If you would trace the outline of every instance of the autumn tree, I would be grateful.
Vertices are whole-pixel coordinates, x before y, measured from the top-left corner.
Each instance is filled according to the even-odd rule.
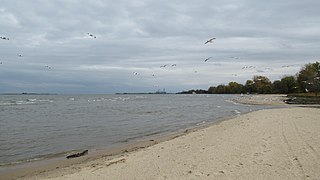
[[[296,78],[293,76],[286,76],[281,79],[281,85],[282,89],[281,93],[283,93],[287,94],[297,92],[298,89],[297,82]]]
[[[256,92],[256,87],[255,89],[254,82],[251,80],[247,80],[244,86],[244,91],[247,93],[251,93],[249,94],[254,93]]]
[[[257,92],[257,93],[262,94],[267,94],[272,92],[272,84],[271,82],[267,77],[263,76],[254,76],[253,79],[254,86]]]
[[[236,82],[229,82],[228,86],[229,88],[229,92],[232,94],[239,94],[243,92],[243,85]]]
[[[300,71],[297,75],[297,81],[301,92],[313,92],[317,95],[320,91],[320,63],[318,62],[314,62],[316,63],[310,63],[305,65]]]

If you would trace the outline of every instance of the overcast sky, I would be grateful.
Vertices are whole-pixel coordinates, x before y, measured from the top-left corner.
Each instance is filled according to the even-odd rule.
[[[224,84],[233,81],[242,83],[256,75],[268,76],[272,81],[287,75],[293,75],[300,70],[302,65],[320,60],[320,0],[271,0],[267,1],[247,0],[187,0],[183,1],[173,0],[60,0],[45,1],[38,0],[1,0],[0,11],[0,36],[10,40],[0,39],[0,93],[40,92],[61,93],[104,93],[127,92],[152,92],[164,88],[169,92],[200,88],[205,89],[212,85]],[[213,43],[203,44],[212,37],[216,38]],[[93,34],[96,38],[91,37],[87,33]],[[207,57],[212,58],[204,62]],[[163,68],[159,67],[168,64]]]

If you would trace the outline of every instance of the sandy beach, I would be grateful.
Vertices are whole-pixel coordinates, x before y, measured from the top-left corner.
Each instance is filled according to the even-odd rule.
[[[114,156],[104,155],[94,159],[79,158],[78,162],[71,165],[58,166],[49,170],[44,169],[20,178],[23,179],[144,179],[318,179],[320,175],[320,108],[294,107],[289,106],[285,108],[262,110],[246,114],[202,128],[184,133],[174,138],[170,138],[161,142],[157,140],[152,141],[147,145],[143,145],[139,148],[134,148]],[[275,103],[280,105],[279,98],[272,96],[254,96],[250,101],[254,99],[271,104]],[[9,179],[16,176],[8,176],[4,178]]]

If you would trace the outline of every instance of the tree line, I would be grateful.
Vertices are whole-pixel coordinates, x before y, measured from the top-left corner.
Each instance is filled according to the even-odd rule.
[[[199,94],[238,94],[243,93],[254,94],[258,93],[259,94],[279,94],[302,93],[311,93],[309,92],[315,93],[316,97],[320,90],[320,65],[319,61],[314,63],[309,63],[304,66],[296,75],[285,76],[279,80],[276,80],[272,83],[269,78],[265,76],[261,76],[257,75],[253,76],[252,80],[247,80],[244,85],[236,82],[230,82],[226,85],[220,84],[222,85],[208,87],[208,90],[204,90],[200,89],[196,90],[191,90],[180,92],[180,94],[190,94],[194,93]]]

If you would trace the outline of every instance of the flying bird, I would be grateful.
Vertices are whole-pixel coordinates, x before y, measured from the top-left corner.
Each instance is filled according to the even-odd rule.
[[[171,67],[178,66],[176,64],[172,64]]]
[[[91,37],[96,38],[96,36],[90,33],[86,33]]]
[[[52,69],[52,67],[51,67],[47,65],[46,64],[45,68],[50,69]]]
[[[206,62],[213,57],[209,57],[205,59],[204,62]]]
[[[204,44],[211,43],[213,43],[213,40],[217,39],[215,38],[211,38],[204,43]]]
[[[167,64],[163,65],[161,65],[160,68],[163,68],[167,66]]]
[[[284,68],[288,68],[294,66],[292,65],[284,65],[280,67]]]
[[[238,57],[231,57],[229,58],[236,59],[241,59]]]
[[[9,38],[7,37],[1,36],[0,38],[4,40],[9,40]]]

